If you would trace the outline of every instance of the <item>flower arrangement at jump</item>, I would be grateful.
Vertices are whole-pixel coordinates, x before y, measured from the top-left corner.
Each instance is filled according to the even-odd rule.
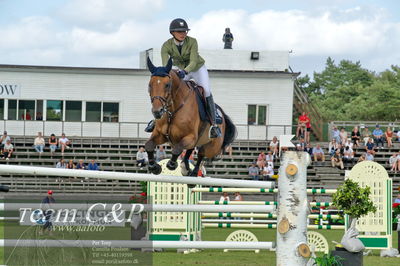
[[[147,202],[147,182],[143,181],[140,181],[141,189],[142,192],[138,195],[134,195],[129,198],[129,203],[137,203],[146,204]]]

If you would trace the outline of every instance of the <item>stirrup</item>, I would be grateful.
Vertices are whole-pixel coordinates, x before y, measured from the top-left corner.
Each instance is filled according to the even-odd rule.
[[[148,124],[144,130],[146,132],[150,133],[154,130],[155,126],[155,124],[154,120],[151,120]]]
[[[216,126],[211,126],[209,132],[209,138],[217,138],[222,136],[222,134],[220,128]]]

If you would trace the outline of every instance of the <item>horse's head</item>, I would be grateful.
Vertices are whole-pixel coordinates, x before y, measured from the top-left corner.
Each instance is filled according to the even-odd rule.
[[[171,57],[165,67],[155,67],[151,61],[148,56],[147,61],[148,68],[152,75],[149,84],[148,90],[150,95],[152,106],[152,112],[155,119],[160,119],[166,111],[168,106],[171,95],[172,79],[169,73],[172,67],[172,61]]]

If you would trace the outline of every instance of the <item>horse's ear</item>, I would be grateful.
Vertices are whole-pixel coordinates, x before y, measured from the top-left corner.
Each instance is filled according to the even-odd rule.
[[[150,72],[153,73],[155,72],[156,68],[151,61],[149,57],[147,57],[147,65]]]
[[[169,73],[171,71],[172,65],[172,58],[170,57],[167,63],[166,68],[167,73]]]

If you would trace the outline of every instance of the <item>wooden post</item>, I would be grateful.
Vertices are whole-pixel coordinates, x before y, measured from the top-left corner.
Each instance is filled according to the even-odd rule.
[[[289,266],[294,265],[298,266],[306,264],[310,255],[310,250],[307,244],[307,216],[309,212],[307,197],[307,167],[311,161],[309,154],[305,152],[298,152],[288,151],[283,154],[282,164],[279,171],[278,188],[279,193],[278,198],[277,227],[277,246],[276,250],[278,266]]]

